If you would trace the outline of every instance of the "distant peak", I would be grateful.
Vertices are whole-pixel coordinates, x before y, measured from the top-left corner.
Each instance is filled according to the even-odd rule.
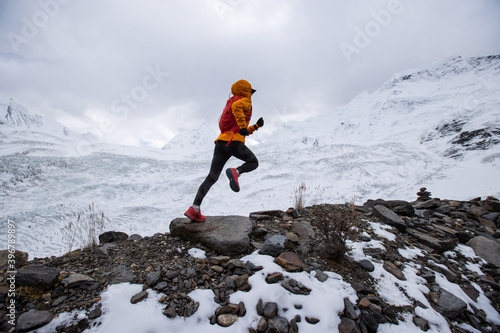
[[[7,113],[4,117],[0,119],[0,124],[11,126],[20,127],[28,127],[26,128],[34,127],[38,127],[42,126],[42,118],[40,115],[34,114],[29,113],[27,109],[23,106],[12,101],[12,97],[7,108]]]

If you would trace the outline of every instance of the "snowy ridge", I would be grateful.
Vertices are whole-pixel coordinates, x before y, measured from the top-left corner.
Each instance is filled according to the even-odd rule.
[[[26,128],[34,127],[38,127],[42,126],[41,116],[29,114],[25,107],[21,105],[14,103],[11,101],[7,107],[7,113],[3,119],[0,119],[0,125],[7,125],[19,127],[28,127]]]
[[[161,149],[166,152],[171,156],[184,156],[184,157],[195,154],[210,152],[213,150],[214,142],[218,133],[207,121],[203,119],[198,122],[197,126],[189,130],[185,130],[177,135]]]
[[[494,127],[500,123],[500,62],[500,56],[463,59],[457,56],[422,69],[397,74],[380,88],[370,94],[366,92],[359,95],[348,104],[333,111],[329,114],[303,122],[285,124],[273,137],[287,141],[295,133],[293,140],[298,141],[309,138],[321,145],[349,143],[372,144],[380,142],[402,142],[416,146],[429,141],[441,141],[426,143],[426,148],[442,154],[450,147],[450,136],[442,143],[439,129],[448,124],[459,120],[463,126],[456,133]],[[432,148],[432,143],[440,146]]]

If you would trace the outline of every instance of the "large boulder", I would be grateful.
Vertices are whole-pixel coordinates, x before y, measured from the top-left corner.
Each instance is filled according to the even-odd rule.
[[[446,289],[440,289],[440,294],[438,302],[436,308],[441,314],[450,319],[452,319],[456,317],[462,313],[467,309],[467,304],[461,299],[445,290]]]
[[[17,332],[25,332],[30,331],[43,326],[51,322],[53,318],[53,314],[49,311],[30,310],[32,311],[25,312],[19,316],[17,323]]]
[[[388,201],[380,199],[374,200],[370,199],[362,205],[366,208],[372,209],[374,207],[378,205],[384,206],[388,208],[399,215],[407,216],[411,217],[415,214],[415,210],[411,203],[406,201],[398,200],[388,200]]]
[[[478,236],[473,238],[467,243],[470,247],[474,249],[475,253],[483,259],[499,267],[500,267],[500,244],[493,240],[487,238],[483,236]]]
[[[205,222],[193,222],[187,218],[176,218],[170,224],[170,231],[171,235],[196,243],[200,243],[206,246],[220,254],[230,256],[245,253],[253,248],[250,242],[250,235],[254,227],[254,222],[247,217],[241,216],[207,216]]]
[[[101,244],[103,244],[121,241],[128,240],[129,235],[123,232],[112,231],[108,231],[99,235],[99,240]]]
[[[393,211],[386,207],[381,205],[377,205],[373,207],[373,214],[381,219],[384,223],[392,226],[396,228],[400,231],[402,232],[406,231],[407,227],[406,223]]]
[[[44,265],[37,264],[25,267],[18,270],[16,276],[16,285],[21,286],[33,287],[40,290],[45,291],[52,289],[58,280],[60,269],[46,266]]]
[[[8,250],[0,250],[0,269],[4,269],[12,271],[24,265],[28,260],[28,253],[26,252],[15,250],[16,251]]]

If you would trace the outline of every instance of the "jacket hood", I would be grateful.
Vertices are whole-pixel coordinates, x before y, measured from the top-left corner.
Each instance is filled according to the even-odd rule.
[[[244,97],[251,98],[252,91],[252,87],[250,83],[248,81],[244,80],[239,80],[232,85],[231,90],[232,94],[236,96],[240,96]]]

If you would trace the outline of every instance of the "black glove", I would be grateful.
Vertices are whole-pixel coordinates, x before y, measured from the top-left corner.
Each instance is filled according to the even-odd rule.
[[[247,128],[241,128],[239,132],[240,135],[247,136],[249,135],[249,132]]]
[[[256,124],[258,127],[259,128],[264,126],[264,121],[262,117],[260,118],[259,118]]]

